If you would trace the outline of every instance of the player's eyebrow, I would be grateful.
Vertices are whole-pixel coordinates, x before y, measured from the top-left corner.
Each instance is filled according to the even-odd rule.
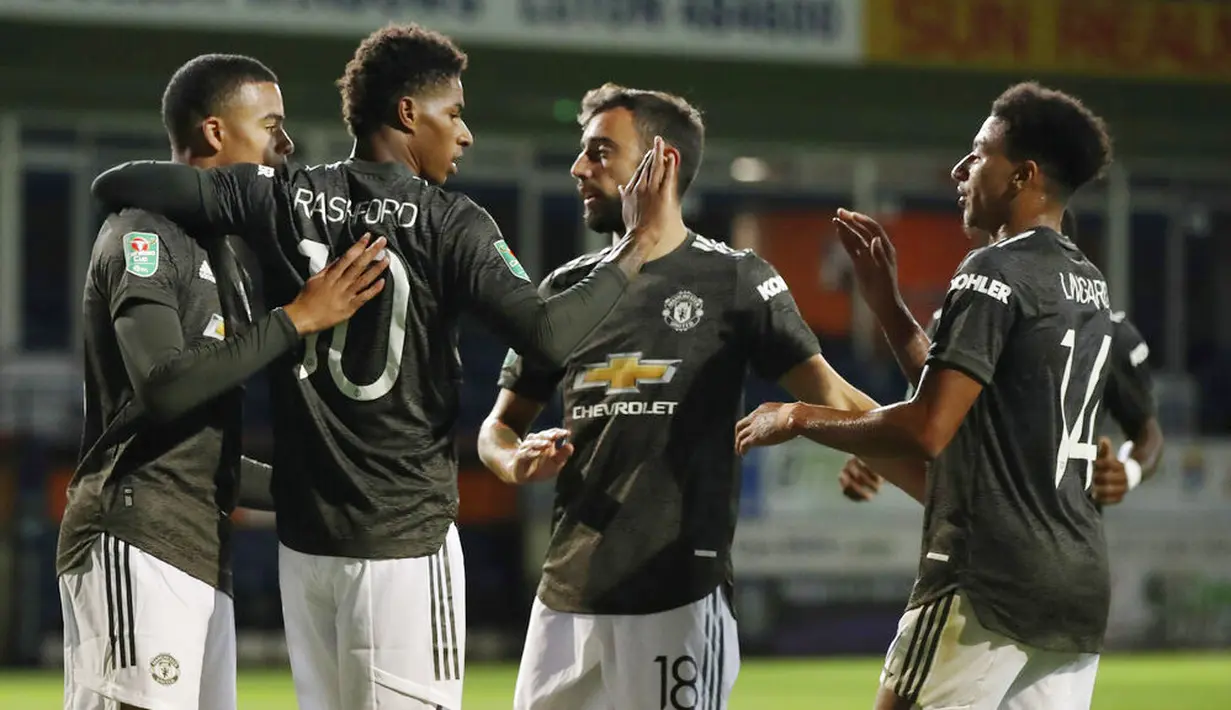
[[[285,121],[285,117],[283,114],[272,112],[265,115],[261,120],[273,120],[281,123]]]
[[[592,136],[581,141],[581,147],[584,149],[599,147],[616,147],[616,143],[609,138],[602,136]]]

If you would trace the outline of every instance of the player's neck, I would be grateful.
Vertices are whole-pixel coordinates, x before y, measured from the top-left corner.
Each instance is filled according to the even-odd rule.
[[[1050,229],[1058,233],[1062,233],[1063,216],[1065,209],[1063,204],[1055,204],[1047,203],[1034,209],[1026,210],[1014,210],[1009,219],[999,230],[992,241],[996,242],[1018,235],[1035,228],[1045,228]]]
[[[401,163],[409,167],[415,175],[419,175],[419,166],[405,139],[405,135],[387,127],[381,127],[371,134],[356,139],[352,152],[352,158],[377,163]]]
[[[190,148],[178,151],[173,151],[171,160],[176,163],[185,164],[200,169],[208,169],[220,166],[219,157],[217,153],[209,156],[203,156],[193,153]]]
[[[685,242],[688,237],[688,230],[681,217],[677,221],[673,221],[671,225],[667,228],[656,246],[646,257],[647,262],[663,257],[672,252]],[[622,238],[622,234],[612,234],[612,242],[616,245]]]

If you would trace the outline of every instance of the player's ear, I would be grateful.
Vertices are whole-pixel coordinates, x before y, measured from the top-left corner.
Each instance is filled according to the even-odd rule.
[[[1014,186],[1018,191],[1042,179],[1042,175],[1038,165],[1034,160],[1025,160],[1017,166],[1013,178]]]
[[[409,96],[404,96],[399,99],[395,111],[396,111],[395,120],[397,125],[407,132],[413,134],[415,130],[415,126],[418,113],[418,109],[413,98]]]
[[[222,121],[216,117],[208,117],[201,123],[202,135],[205,142],[215,153],[221,152],[225,130]]]

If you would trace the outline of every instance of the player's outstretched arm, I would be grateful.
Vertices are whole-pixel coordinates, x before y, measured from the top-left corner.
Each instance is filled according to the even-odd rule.
[[[111,168],[99,175],[92,184],[92,194],[110,210],[117,211],[132,207],[164,215],[192,232],[202,230],[208,233],[230,233],[246,235],[269,227],[275,209],[273,195],[276,189],[274,168],[252,164],[238,164],[203,170],[186,164],[164,161],[131,161]]]
[[[508,247],[490,215],[468,201],[459,201],[446,220],[446,231],[454,248],[447,267],[452,281],[471,309],[519,351],[555,367],[561,366],[576,347],[607,317],[624,293],[630,280],[662,237],[661,225],[674,199],[677,169],[674,153],[665,154],[660,140],[655,149],[648,152],[629,187],[622,189],[626,203],[635,205],[627,235],[591,273],[568,289],[546,298],[533,284]]]
[[[172,420],[234,388],[297,344],[302,336],[331,327],[353,315],[358,308],[380,292],[384,282],[377,279],[388,265],[383,256],[383,238],[368,247],[366,236],[341,257],[308,280],[299,295],[288,305],[270,312],[242,334],[197,347],[186,347],[179,311],[165,304],[139,300],[127,303],[115,316],[114,325],[124,363],[136,396],[150,416],[159,422]]]
[[[801,403],[786,404],[774,403],[764,404],[737,424],[736,443],[738,453],[743,454],[752,447],[777,444],[801,435],[826,446],[868,458],[932,460],[947,446],[984,385],[956,369],[926,369],[915,397],[908,401],[860,413]],[[903,482],[903,489],[918,499],[923,493],[918,488],[923,478]],[[883,469],[882,474],[889,478],[890,472]]]
[[[854,411],[866,411],[878,407],[877,402],[848,382],[819,353],[810,357],[789,370],[779,379],[779,384],[788,392],[803,403],[824,405],[838,409]]]
[[[478,439],[478,453],[485,466],[506,483],[517,484],[549,479],[557,475],[573,452],[573,445],[568,441],[569,433],[566,429],[555,428],[528,434],[529,428],[544,407],[544,403],[517,394],[509,389],[501,389],[493,409],[481,426]]]

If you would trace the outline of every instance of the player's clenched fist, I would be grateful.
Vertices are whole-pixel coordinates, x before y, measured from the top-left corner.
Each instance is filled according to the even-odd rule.
[[[870,501],[878,492],[883,478],[871,469],[859,457],[850,457],[842,468],[839,479],[839,483],[843,493],[848,499],[858,502]]]
[[[309,278],[296,298],[283,309],[301,335],[305,335],[325,330],[349,319],[364,304],[381,292],[385,283],[380,277],[388,266],[389,258],[384,249],[387,241],[384,236],[372,241],[370,234],[366,234],[340,257]]]
[[[514,483],[520,484],[550,479],[557,475],[574,451],[574,447],[568,439],[570,432],[564,429],[554,428],[527,435],[521,442],[513,458],[512,474]]]

